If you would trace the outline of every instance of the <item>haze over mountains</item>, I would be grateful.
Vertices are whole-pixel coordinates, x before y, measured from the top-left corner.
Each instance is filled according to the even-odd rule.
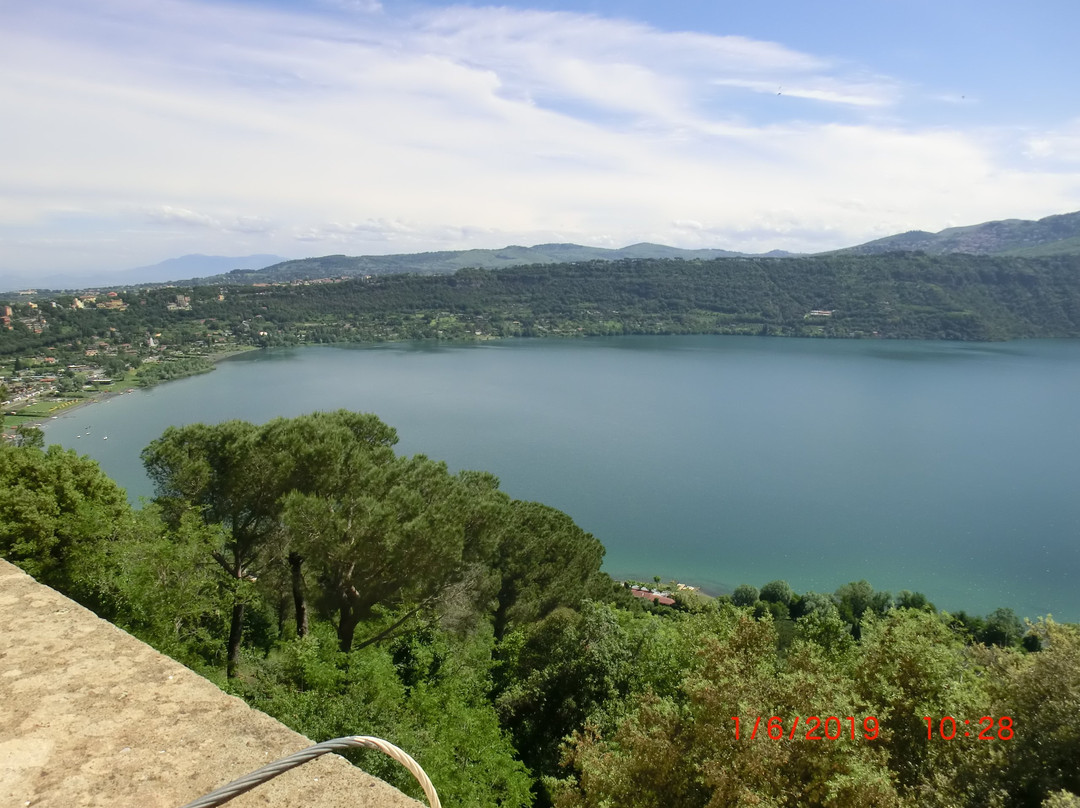
[[[369,275],[411,272],[426,274],[449,274],[466,267],[492,269],[529,264],[573,263],[586,261],[654,258],[707,259],[745,256],[749,254],[716,249],[683,249],[656,244],[641,243],[618,249],[598,248],[566,243],[554,243],[528,247],[513,245],[499,249],[477,249],[377,256],[357,256],[335,255],[287,261],[255,271],[234,270],[227,275],[204,279],[208,282],[269,282],[349,275]],[[783,257],[791,254],[779,251],[766,254],[773,257]]]
[[[123,270],[94,273],[37,275],[26,273],[5,273],[0,276],[0,290],[10,290],[17,286],[49,289],[86,288],[90,286],[123,286],[166,283],[203,275],[227,272],[237,268],[256,269],[269,266],[284,260],[281,256],[270,254],[259,254],[235,257],[190,254],[184,256],[167,259],[156,264]]]
[[[119,286],[170,283],[267,283],[341,276],[403,273],[448,274],[467,267],[492,269],[528,264],[549,264],[601,260],[672,258],[685,260],[748,256],[752,254],[716,249],[684,249],[644,242],[615,250],[562,243],[527,247],[514,245],[499,249],[478,249],[401,254],[356,256],[335,255],[289,260],[265,254],[236,257],[191,255],[171,259],[149,266],[92,276],[3,277],[0,286],[34,286],[38,288],[87,288],[90,284]],[[1009,219],[946,229],[939,232],[914,231],[893,235],[833,252],[871,255],[892,252],[961,253],[983,255],[1041,256],[1071,254],[1080,255],[1080,211],[1036,220]],[[794,254],[776,250],[762,255],[781,259]]]
[[[618,249],[607,249],[568,244],[544,244],[531,247],[511,246],[497,250],[481,249],[378,256],[353,257],[337,255],[287,261],[254,271],[234,270],[226,275],[203,279],[207,282],[277,282],[333,276],[413,272],[433,274],[451,273],[468,266],[489,269],[526,264],[566,263],[584,261],[654,258],[705,259],[728,257],[746,257],[752,254],[713,249],[690,250],[649,243],[641,243]],[[913,231],[884,238],[835,252],[866,254],[902,251],[921,251],[933,254],[955,253],[1033,256],[1080,253],[1080,212],[1047,217],[1037,221],[1012,219],[944,230],[938,233]],[[763,257],[785,258],[794,255],[783,251],[772,251]]]

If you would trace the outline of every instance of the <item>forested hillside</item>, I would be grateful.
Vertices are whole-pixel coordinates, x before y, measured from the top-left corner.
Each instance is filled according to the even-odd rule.
[[[979,340],[1080,336],[1080,257],[1015,258],[954,255],[889,254],[878,256],[843,255],[781,259],[745,258],[692,261],[650,259],[514,267],[500,270],[466,269],[445,276],[391,275],[331,282],[129,290],[111,293],[109,305],[86,305],[70,295],[37,301],[35,308],[13,299],[10,330],[0,329],[0,357],[32,352],[145,344],[154,335],[171,347],[191,348],[221,343],[262,346],[318,342],[411,339],[474,339],[478,337],[695,333]]]
[[[567,243],[551,243],[529,247],[513,245],[498,249],[478,249],[402,254],[357,256],[335,255],[282,261],[258,270],[233,270],[227,274],[198,279],[198,284],[274,282],[313,279],[330,276],[356,276],[406,273],[425,274],[449,274],[464,268],[500,269],[514,266],[647,258],[704,259],[739,256],[744,254],[720,249],[682,249],[658,244],[642,243],[615,249],[591,247]]]
[[[984,617],[939,612],[920,594],[878,592],[862,580],[831,593],[795,593],[783,580],[743,586],[717,600],[669,586],[665,595],[631,589],[600,572],[604,548],[565,514],[539,503],[513,500],[484,471],[449,472],[441,462],[396,454],[397,433],[374,416],[338,410],[255,425],[240,421],[170,428],[142,452],[158,496],[137,511],[91,460],[25,435],[24,446],[0,445],[0,554],[315,740],[360,733],[385,737],[417,757],[449,806],[717,806],[954,808],[1075,807],[1080,781],[1080,628],[1046,619],[1025,625],[1004,608]],[[409,792],[416,786],[385,757],[359,753],[358,763]]]

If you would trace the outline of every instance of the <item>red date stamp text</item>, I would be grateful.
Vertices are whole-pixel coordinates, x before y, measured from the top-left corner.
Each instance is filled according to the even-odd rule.
[[[860,719],[850,716],[846,717],[830,716],[825,717],[811,716],[804,718],[797,716],[787,719],[777,716],[768,717],[756,716],[751,723],[748,719],[745,723],[737,716],[733,716],[736,740],[745,737],[754,740],[760,735],[771,740],[837,740],[844,738],[854,740],[860,737],[867,740],[874,740],[879,736],[880,728],[877,718],[870,716]]]

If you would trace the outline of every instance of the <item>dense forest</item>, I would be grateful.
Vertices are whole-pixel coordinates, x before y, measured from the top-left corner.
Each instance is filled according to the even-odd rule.
[[[396,454],[397,433],[373,415],[338,411],[254,424],[239,421],[167,429],[141,455],[157,491],[154,501],[137,510],[93,462],[26,432],[20,445],[0,445],[0,555],[315,740],[358,733],[382,736],[411,752],[430,774],[446,805],[590,807],[611,806],[827,806],[1076,807],[1080,788],[1080,628],[1045,619],[1025,624],[1005,608],[983,617],[940,612],[920,594],[876,592],[867,581],[850,582],[833,593],[796,593],[783,581],[747,584],[719,599],[672,588],[669,598],[644,599],[600,571],[604,548],[566,515],[543,504],[512,499],[482,470],[451,474],[440,461]],[[409,793],[416,786],[388,759],[361,752],[353,759]]]
[[[13,298],[11,329],[0,329],[0,358],[143,344],[154,337],[173,348],[205,348],[221,343],[262,346],[344,341],[357,342],[408,339],[470,339],[511,336],[565,336],[696,333],[980,340],[1080,336],[1080,256],[1032,258],[894,253],[868,256],[845,254],[804,258],[727,258],[707,260],[642,259],[512,267],[497,270],[463,269],[452,275],[390,275],[254,286],[163,287],[114,291],[108,304],[83,304],[71,295],[28,303]]]

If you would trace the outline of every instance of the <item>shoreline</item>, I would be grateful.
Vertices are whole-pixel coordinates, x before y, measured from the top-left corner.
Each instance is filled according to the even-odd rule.
[[[128,386],[121,390],[97,391],[87,393],[82,400],[74,400],[74,403],[63,405],[60,400],[55,414],[47,414],[36,416],[20,416],[17,410],[15,416],[5,416],[19,418],[21,422],[14,424],[4,423],[2,432],[5,439],[10,439],[18,425],[39,428],[50,421],[73,411],[139,390],[148,390],[159,385],[182,379],[178,378],[164,381],[144,387],[138,386]],[[245,353],[262,349],[255,347],[245,347],[204,356],[214,365],[223,360]],[[24,409],[37,402],[30,402]],[[180,378],[191,378],[187,376]]]

